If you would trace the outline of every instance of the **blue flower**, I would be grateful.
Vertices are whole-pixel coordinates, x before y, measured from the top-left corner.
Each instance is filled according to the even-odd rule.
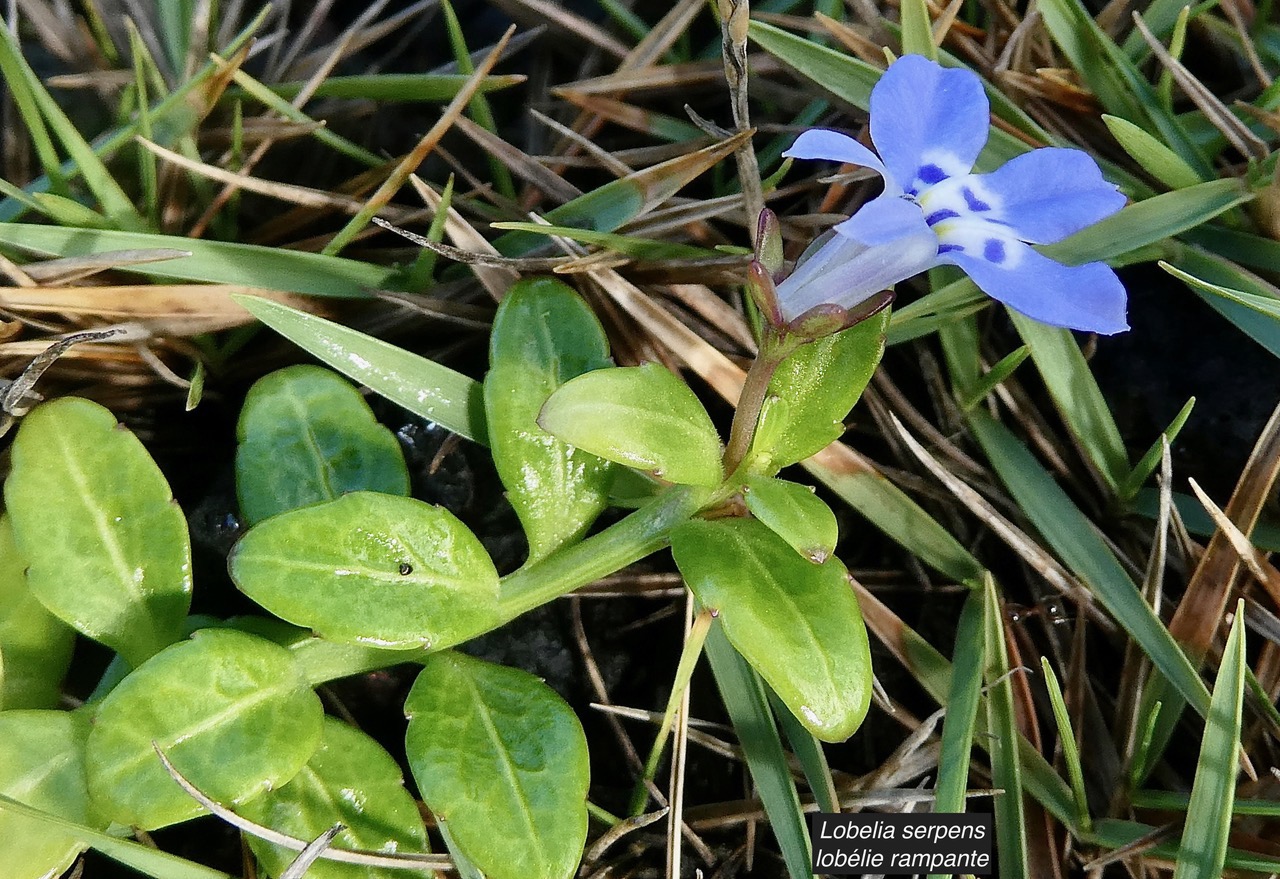
[[[848,136],[820,128],[804,132],[784,155],[804,159],[823,159],[872,168],[884,178],[884,192],[833,229],[834,234],[777,287],[781,315],[791,321],[815,306],[832,303],[849,309],[895,283],[943,263],[961,267],[984,292],[1027,316],[1052,325],[1106,334],[1126,331],[1126,292],[1114,272],[1101,262],[1069,267],[1043,255],[1029,245],[1054,243],[1119,210],[1127,201],[1087,153],[1074,149],[1042,148],[1020,155],[988,175],[970,172],[988,137],[989,107],[979,76],[966,69],[945,69],[920,55],[907,55],[894,62],[871,91],[870,132],[879,156]]]

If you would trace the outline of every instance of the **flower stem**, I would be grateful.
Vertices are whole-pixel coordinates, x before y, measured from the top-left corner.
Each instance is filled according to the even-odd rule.
[[[759,352],[748,371],[738,402],[724,457],[724,470],[726,474],[733,474],[745,458],[750,449],[771,380],[779,365],[797,346],[795,342],[771,329],[766,328]]]

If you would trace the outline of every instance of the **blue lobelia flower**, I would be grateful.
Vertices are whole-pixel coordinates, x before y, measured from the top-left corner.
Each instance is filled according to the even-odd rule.
[[[892,64],[870,93],[870,132],[879,156],[848,136],[820,128],[804,132],[784,155],[804,159],[823,159],[872,168],[884,178],[884,192],[833,229],[834,234],[777,287],[778,303],[784,319],[793,320],[816,305],[833,304],[850,309],[897,282],[944,263],[959,266],[987,294],[1030,317],[1052,325],[1106,334],[1126,331],[1126,292],[1114,272],[1101,262],[1069,267],[1045,256],[1029,245],[1054,243],[1119,210],[1127,201],[1087,153],[1074,149],[1042,148],[1020,155],[988,175],[970,172],[988,136],[989,106],[979,77],[967,69],[946,69],[920,55],[906,55]]]

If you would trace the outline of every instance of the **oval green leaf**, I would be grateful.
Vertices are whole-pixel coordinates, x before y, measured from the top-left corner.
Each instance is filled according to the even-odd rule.
[[[839,438],[844,430],[843,421],[861,396],[884,352],[886,331],[889,321],[889,308],[848,329],[803,346],[781,363],[769,384],[768,394],[786,401],[787,422],[769,448],[760,448],[755,452],[768,456],[771,468],[776,470],[807,458]]]
[[[190,546],[186,520],[173,499],[167,481],[137,438],[121,426],[107,409],[84,399],[65,398],[37,407],[23,422],[12,448],[12,472],[5,485],[5,498],[19,552],[28,562],[28,587],[49,610],[84,634],[120,652],[135,667],[178,638],[190,603],[191,579]]]
[[[306,763],[319,744],[323,709],[288,650],[255,636],[227,629],[204,629],[185,641],[165,649],[124,679],[101,703],[88,739],[86,759],[89,789],[94,803],[104,815],[119,823],[153,829],[186,820],[205,812],[168,773],[153,748],[158,746],[183,776],[214,800],[235,807],[288,782]]]
[[[556,437],[595,455],[648,472],[671,483],[712,486],[722,481],[721,444],[712,422],[694,393],[684,382],[658,363],[639,366],[597,370],[573,379],[556,391],[543,407],[537,424]]]
[[[483,632],[497,623],[498,574],[479,540],[449,511],[413,499],[358,491],[331,502],[281,514],[252,528],[234,549],[229,564],[231,576],[242,591],[273,614],[332,640],[391,647],[441,647]]]
[[[672,532],[672,552],[683,577],[701,604],[716,611],[731,643],[747,659],[806,728],[822,741],[844,741],[859,727],[869,707],[872,674],[867,633],[843,564],[835,557],[818,566],[802,559],[786,542],[758,521],[741,519],[691,520]]]
[[[3,661],[0,677],[0,704],[5,710],[25,708],[50,708],[57,703],[61,683],[71,659],[75,632],[53,615],[33,596],[26,583],[25,564],[15,546],[11,523],[6,515],[0,518],[0,657]]]
[[[743,495],[748,510],[772,531],[781,537],[799,554],[815,564],[821,564],[833,553],[838,539],[838,527],[835,514],[814,492],[811,487],[778,479],[758,476],[748,478],[743,488]]]
[[[406,739],[407,759],[425,804],[446,824],[455,845],[491,879],[566,879],[573,876],[581,857],[587,829],[586,796],[590,777],[586,737],[573,710],[550,688],[530,674],[450,652],[431,655],[406,700],[405,710],[410,719]]]
[[[237,428],[236,478],[241,510],[250,525],[281,512],[338,498],[349,492],[363,490],[399,495],[409,494],[409,478],[402,451],[393,433],[378,423],[364,398],[351,384],[326,368],[301,364],[276,371],[256,382],[246,397]]]
[[[394,759],[368,735],[334,718],[325,717],[319,748],[299,773],[285,785],[252,800],[238,810],[241,816],[298,839],[311,841],[339,822],[346,828],[333,839],[333,847],[387,853],[429,851],[425,827],[412,796],[404,789],[401,771]],[[405,871],[320,860],[307,870],[307,879],[404,879]],[[298,853],[250,836],[247,841],[268,876],[279,877]]]
[[[23,710],[0,713],[0,740],[5,744],[0,750],[0,794],[72,822],[97,828],[106,826],[91,817],[84,772],[84,742],[89,730],[88,719],[80,713],[45,710]],[[0,809],[0,860],[8,879],[32,879],[61,874],[86,846],[73,836],[28,817]]]
[[[600,323],[583,299],[563,283],[549,279],[529,279],[514,284],[497,311],[490,341],[490,370],[484,381],[486,420],[494,461],[510,501],[520,519],[529,541],[531,560],[539,559],[580,536],[606,506],[614,468],[610,463],[545,432],[537,424],[538,414],[550,395],[564,383],[580,375],[610,366],[608,343]]]

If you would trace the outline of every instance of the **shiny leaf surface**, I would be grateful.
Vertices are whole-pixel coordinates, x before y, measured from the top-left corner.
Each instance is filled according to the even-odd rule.
[[[179,637],[189,604],[191,587],[190,547],[185,517],[174,501],[164,476],[136,437],[119,425],[110,411],[84,399],[63,398],[36,408],[23,422],[12,448],[12,471],[5,485],[5,498],[19,552],[28,561],[28,587],[50,611],[86,635],[120,652],[135,667]]]
[[[391,431],[379,424],[362,396],[349,382],[327,370],[306,364],[277,370],[255,383],[247,395],[237,427],[236,478],[241,510],[250,525],[278,513],[340,497],[347,492],[366,490],[398,495],[409,493],[409,477],[400,446]]]
[[[324,638],[387,647],[440,647],[485,630],[495,617],[498,594],[498,573],[477,538],[449,511],[413,499],[358,491],[331,502],[284,513],[253,527],[234,549],[228,567],[238,587],[270,612],[297,625],[309,627]]]
[[[834,513],[808,486],[772,478],[754,476],[747,480],[743,492],[746,506],[754,516],[782,538],[803,557],[817,564],[824,562],[834,551],[838,537],[838,527]]]
[[[532,675],[447,651],[429,657],[404,706],[410,720],[406,740],[408,761],[425,803],[446,824],[454,842],[490,879],[569,879],[578,867],[587,831],[586,797],[589,780],[587,741],[576,715],[556,693]]]
[[[513,286],[500,306],[494,322],[490,345],[491,368],[484,382],[486,419],[493,457],[510,502],[518,514],[530,544],[530,558],[535,561],[582,534],[605,507],[614,468],[608,462],[547,433],[537,423],[538,414],[549,396],[567,381],[585,373],[610,366],[608,343],[601,325],[583,299],[560,281],[530,278]]]
[[[183,776],[214,800],[235,807],[291,780],[313,754],[319,742],[323,708],[288,651],[258,637],[226,629],[206,629],[162,651],[123,680],[101,703],[88,740],[86,759],[89,788],[96,808],[116,822],[152,829],[187,820],[205,811],[169,775],[153,748],[158,745]]]
[[[57,702],[61,682],[70,662],[75,633],[40,603],[27,587],[25,573],[26,564],[17,551],[9,518],[0,516],[0,659],[3,671],[0,675],[0,706],[7,710],[23,708],[50,708]]]
[[[84,741],[89,729],[87,718],[79,713],[45,710],[4,711],[0,718],[0,794],[73,822],[100,826],[91,816],[84,775]],[[60,874],[85,846],[72,836],[27,817],[0,810],[0,860],[8,879],[31,879]]]
[[[333,847],[386,853],[405,852],[423,853],[429,850],[425,828],[412,796],[404,789],[402,774],[394,759],[368,735],[334,718],[326,716],[319,748],[299,773],[285,785],[251,801],[238,811],[242,816],[298,839],[312,840],[339,822],[347,828],[334,838]],[[407,874],[402,871],[322,860],[315,861],[306,874],[309,879],[399,879]],[[298,853],[249,836],[249,845],[268,875],[278,878]]]
[[[701,605],[717,610],[729,642],[746,658],[808,730],[823,741],[842,741],[858,729],[869,706],[872,675],[866,630],[843,564],[833,558],[818,566],[800,557],[786,542],[758,521],[739,519],[693,520],[677,528],[672,535],[672,551],[680,571]]]
[[[861,396],[883,353],[890,313],[887,309],[851,328],[804,346],[782,362],[769,385],[768,394],[786,401],[787,422],[769,448],[756,450],[769,455],[773,468],[780,468],[809,457],[840,437],[844,429],[843,421]]]
[[[657,363],[634,367],[596,370],[569,381],[552,395],[543,407],[537,423],[558,438],[595,455],[645,471],[671,483],[710,486],[718,484],[722,477],[720,440],[707,413],[690,388],[676,376]]]

